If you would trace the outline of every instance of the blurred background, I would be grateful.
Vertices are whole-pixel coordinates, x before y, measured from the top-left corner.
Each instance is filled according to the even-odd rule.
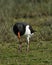
[[[17,40],[17,39],[13,32],[13,25],[17,22],[21,22],[19,21],[24,22],[26,22],[32,25],[33,29],[38,31],[37,32],[36,34],[35,32],[34,39],[33,41],[41,40],[45,41],[43,40],[47,41],[51,41],[52,39],[52,0],[0,0],[0,42],[13,42]]]

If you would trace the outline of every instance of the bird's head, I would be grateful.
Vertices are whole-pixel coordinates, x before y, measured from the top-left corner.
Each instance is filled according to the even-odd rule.
[[[34,30],[33,29],[33,33],[31,33],[32,36],[38,31]]]

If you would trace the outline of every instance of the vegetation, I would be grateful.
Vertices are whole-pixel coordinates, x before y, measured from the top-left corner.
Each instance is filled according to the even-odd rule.
[[[31,42],[30,47],[30,51],[27,53],[25,49],[26,49],[24,44],[23,47],[24,45],[23,50],[24,51],[20,52],[17,51],[18,49],[17,50],[18,46],[17,42],[9,43],[4,43],[0,44],[0,65],[52,65],[52,42],[48,41],[43,41],[39,42]]]
[[[52,0],[0,0],[0,65],[52,65]],[[17,22],[21,22],[19,21],[24,22],[26,22],[32,25],[33,29],[38,31],[34,34],[34,35],[31,40],[30,49],[30,50],[27,54],[26,49],[26,45],[24,44],[25,42],[23,44],[22,52],[18,52],[18,41],[16,36],[14,35],[13,30],[13,25]],[[24,37],[23,39],[25,40]]]

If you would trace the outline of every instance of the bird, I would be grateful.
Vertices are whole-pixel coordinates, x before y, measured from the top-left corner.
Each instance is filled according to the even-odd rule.
[[[18,22],[13,25],[13,30],[14,34],[18,37],[19,41],[19,48],[21,52],[22,50],[21,51],[22,47],[22,42],[20,41],[21,37],[21,36],[25,35],[26,36],[27,44],[27,51],[29,51],[29,47],[30,43],[29,42],[32,35],[34,35],[34,31],[35,32],[30,24],[28,24],[25,22]]]

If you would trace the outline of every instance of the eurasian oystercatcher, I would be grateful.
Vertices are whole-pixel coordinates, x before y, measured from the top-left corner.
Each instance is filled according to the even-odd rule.
[[[29,40],[34,33],[34,31],[31,25],[28,24],[24,22],[19,22],[17,23],[13,26],[13,30],[15,34],[15,36],[16,34],[19,40],[19,48],[21,51],[22,44],[20,40],[21,38],[21,36],[25,35],[26,36],[28,45],[27,46],[27,52],[29,49],[29,41],[31,40]]]

